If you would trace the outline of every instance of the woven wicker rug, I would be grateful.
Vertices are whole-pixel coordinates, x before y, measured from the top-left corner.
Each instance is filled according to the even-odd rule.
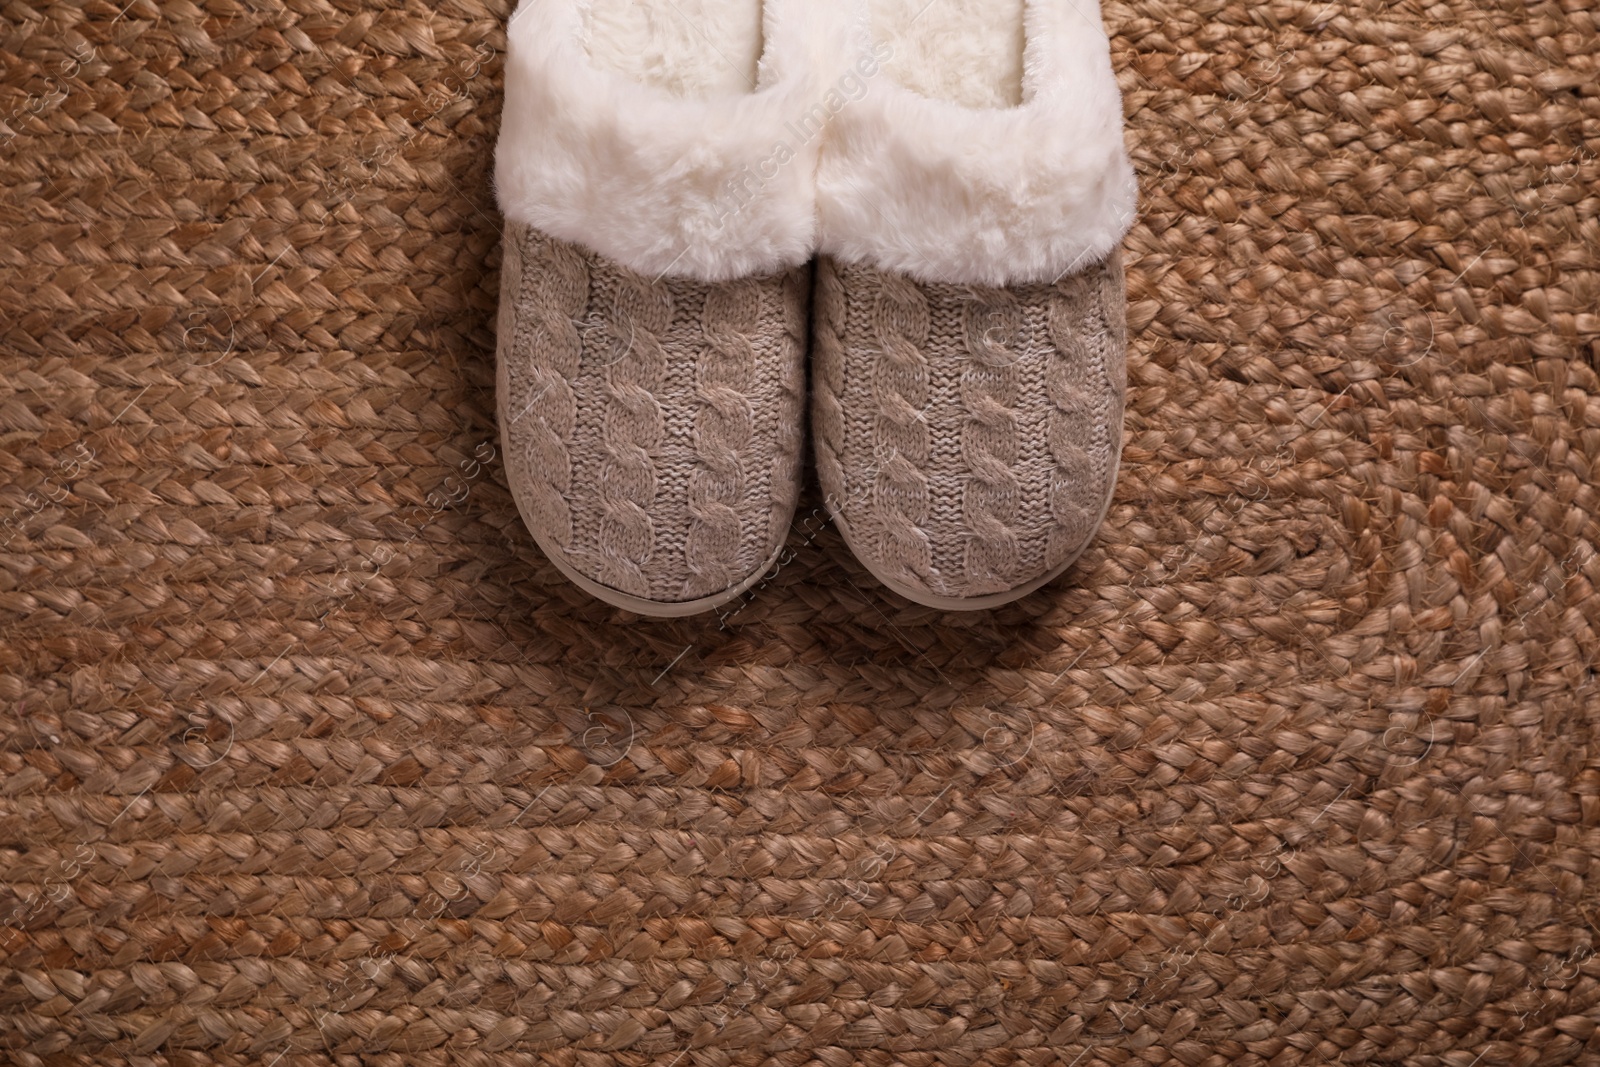
[[[1133,353],[1123,479],[1102,536],[1063,582],[997,613],[943,615],[908,605],[871,582],[807,498],[784,565],[736,613],[671,623],[636,621],[577,593],[532,547],[503,485],[491,391],[499,228],[489,183],[506,4],[220,0],[52,5],[12,0],[0,26],[0,1058],[15,1064],[753,1065],[1600,1064],[1600,74],[1596,8],[1585,2],[1106,3],[1144,203],[1127,245]]]

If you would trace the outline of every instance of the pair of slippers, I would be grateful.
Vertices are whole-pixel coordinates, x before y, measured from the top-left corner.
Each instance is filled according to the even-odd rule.
[[[510,21],[495,186],[506,222],[498,332],[497,406],[510,485],[524,520],[551,562],[593,596],[642,615],[682,616],[712,609],[750,590],[782,552],[799,496],[808,411],[825,505],[854,554],[882,583],[911,600],[942,609],[990,608],[1032,592],[1066,569],[1095,535],[1111,499],[1120,454],[1126,325],[1120,242],[1135,213],[1137,186],[1123,145],[1121,101],[1096,0],[522,0]]]

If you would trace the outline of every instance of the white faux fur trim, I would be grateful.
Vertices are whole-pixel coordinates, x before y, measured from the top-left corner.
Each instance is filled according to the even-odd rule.
[[[825,137],[818,178],[819,239],[821,250],[843,261],[865,263],[927,282],[998,285],[1050,281],[1106,256],[1121,240],[1137,210],[1137,182],[1123,143],[1121,101],[1097,0],[1027,0],[1022,20],[1026,38],[1020,106],[1007,108],[972,108],[922,95],[882,77],[864,98],[839,112]],[[855,20],[856,47],[866,47],[870,20],[863,14]]]
[[[719,282],[790,267],[809,260],[816,249],[815,175],[822,122],[815,117],[828,92],[826,52],[837,56],[845,41],[802,0],[762,0],[764,43],[755,90],[682,97],[597,68],[581,43],[583,0],[522,0],[508,24],[504,106],[494,179],[501,209],[508,218],[578,244],[651,278],[667,275]]]

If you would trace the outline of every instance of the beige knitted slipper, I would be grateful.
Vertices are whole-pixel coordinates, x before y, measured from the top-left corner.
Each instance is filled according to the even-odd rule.
[[[1125,374],[1125,291],[1119,243],[1134,215],[1137,187],[1121,138],[1121,105],[1097,8],[1088,0],[871,0],[856,22],[861,48],[889,46],[894,54],[867,95],[837,116],[824,139],[817,187],[822,249],[816,289],[813,416],[819,476],[828,506],[855,555],[886,586],[911,600],[943,609],[988,608],[1020,598],[1065,571],[1091,541],[1109,506],[1120,454]]]
[[[525,0],[508,25],[505,108],[496,156],[496,187],[506,219],[498,332],[498,412],[510,486],[530,533],[557,568],[592,595],[641,615],[680,616],[708,610],[748,590],[776,560],[792,519],[799,487],[804,411],[804,359],[814,222],[815,137],[807,143],[786,129],[818,96],[814,30],[793,0]],[[775,156],[775,144],[785,135],[790,150]]]

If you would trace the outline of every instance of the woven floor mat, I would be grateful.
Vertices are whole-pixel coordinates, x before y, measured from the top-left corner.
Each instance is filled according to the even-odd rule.
[[[0,1061],[22,1065],[875,1065],[1600,1064],[1600,16],[1587,0],[1273,3],[1106,0],[1142,206],[1126,244],[1132,349],[1123,475],[1102,535],[1062,581],[999,612],[940,615],[887,594],[849,556],[809,488],[782,567],[724,616],[642,622],[580,594],[532,546],[505,488],[492,410],[499,224],[490,185],[507,2],[9,1],[0,16]]]

